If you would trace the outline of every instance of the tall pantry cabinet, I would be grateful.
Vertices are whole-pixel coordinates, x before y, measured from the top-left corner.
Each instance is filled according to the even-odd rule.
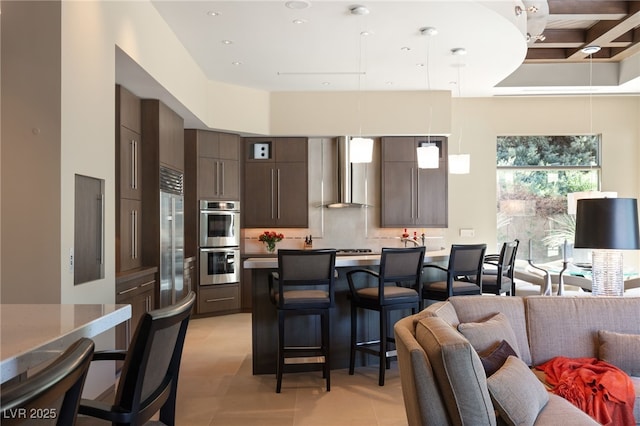
[[[115,89],[116,109],[115,135],[116,173],[116,288],[115,302],[121,304],[131,304],[132,310],[131,321],[116,328],[116,345],[118,349],[126,349],[140,319],[144,313],[153,309],[155,304],[155,294],[157,283],[157,265],[153,263],[143,263],[142,258],[142,248],[143,244],[142,233],[143,216],[142,201],[142,172],[143,156],[142,151],[141,100],[125,88],[117,85]]]

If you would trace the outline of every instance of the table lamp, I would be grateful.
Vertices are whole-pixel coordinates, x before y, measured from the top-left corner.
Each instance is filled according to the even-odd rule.
[[[624,291],[623,274],[623,254],[621,250],[640,250],[640,239],[639,234],[637,200],[629,198],[603,198],[599,199],[581,199],[577,201],[576,226],[574,248],[593,248],[592,261],[592,295],[622,296]]]

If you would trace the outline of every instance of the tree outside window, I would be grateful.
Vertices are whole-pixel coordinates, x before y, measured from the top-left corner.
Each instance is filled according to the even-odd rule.
[[[519,239],[521,243],[518,259],[529,259],[528,242],[533,241],[532,259],[538,264],[558,259],[562,256],[561,249],[565,240],[572,246],[575,226],[575,216],[567,214],[567,193],[599,190],[600,174],[600,137],[596,135],[576,135],[574,136],[498,136],[497,141],[497,229],[498,241]]]

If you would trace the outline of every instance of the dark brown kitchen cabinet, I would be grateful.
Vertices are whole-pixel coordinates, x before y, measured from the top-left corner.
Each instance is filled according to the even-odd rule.
[[[382,142],[381,227],[424,227],[443,228],[447,226],[448,220],[448,181],[447,142],[445,137],[383,137]],[[440,156],[439,167],[435,169],[419,169],[417,163],[416,148],[423,143],[435,143],[439,148]]]
[[[157,161],[161,164],[177,171],[184,172],[184,119],[159,100],[151,99],[144,99],[142,102],[142,135],[145,141],[145,148],[143,152],[152,153],[156,155],[145,155],[145,161]],[[148,146],[153,147],[147,151]]]
[[[136,268],[141,266],[141,247],[142,235],[141,230],[142,204],[140,200],[120,199],[119,226],[119,251],[120,271],[124,271]]]
[[[256,227],[308,227],[308,203],[307,138],[246,138],[245,142],[244,187],[244,199],[242,209],[243,215],[243,227],[251,228]]]
[[[122,86],[116,85],[116,194],[116,271],[121,272],[141,267],[142,263],[140,254],[142,214],[141,202],[142,198],[142,157],[141,116],[141,100],[131,92]]]
[[[138,134],[141,134],[141,99],[125,88],[119,85],[116,85],[116,103],[117,107],[116,116],[117,125],[127,128]]]
[[[240,289],[239,283],[234,283],[230,284],[224,284],[208,286],[203,286],[199,289],[197,314],[207,314],[216,313],[218,314],[234,312],[238,312],[241,306]]]
[[[185,131],[185,142],[186,152],[193,156],[197,157],[197,200],[212,200],[221,199],[233,201],[240,201],[240,169],[239,165],[240,153],[240,137],[234,134],[189,129]]]
[[[117,349],[127,349],[132,336],[143,314],[153,309],[155,303],[154,298],[157,268],[152,267],[148,268],[139,268],[122,273],[116,274],[116,295],[115,302],[118,304],[130,304],[132,312],[130,320],[116,328],[116,345]]]
[[[133,131],[121,125],[119,139],[119,160],[120,198],[142,200],[141,189],[141,139],[140,134]]]

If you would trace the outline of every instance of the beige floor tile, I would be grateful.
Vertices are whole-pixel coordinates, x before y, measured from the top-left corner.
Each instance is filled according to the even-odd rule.
[[[354,376],[349,376],[347,370],[333,370],[331,374],[331,391],[327,393],[321,372],[285,373],[280,395],[275,393],[276,380],[274,375],[253,375],[251,355],[251,314],[235,314],[224,316],[191,320],[187,336],[181,366],[177,408],[177,425],[184,426],[369,426],[375,425],[403,426],[407,424],[402,397],[397,363],[393,361],[391,370],[387,370],[385,387],[378,387],[378,371],[376,366],[357,368]]]

